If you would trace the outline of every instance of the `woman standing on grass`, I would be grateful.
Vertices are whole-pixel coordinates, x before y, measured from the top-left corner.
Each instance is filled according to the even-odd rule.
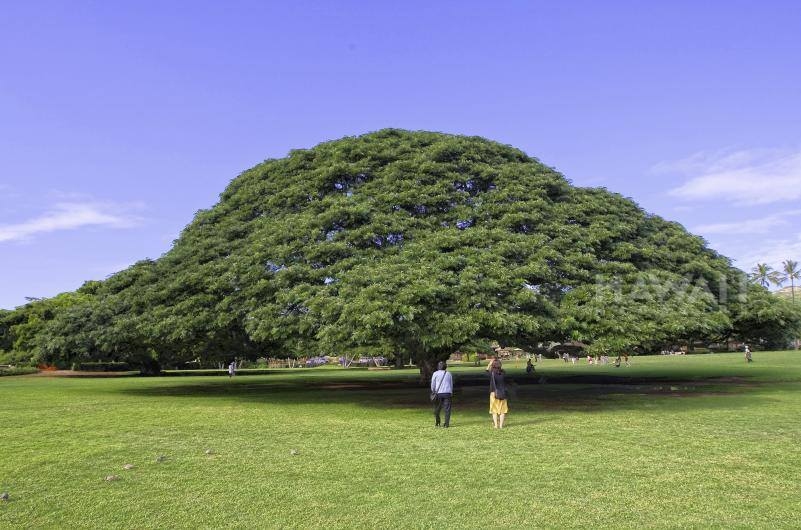
[[[496,359],[493,363],[490,372],[490,404],[489,411],[492,416],[494,428],[503,429],[505,417],[508,412],[507,395],[507,390],[505,382],[504,372],[501,367],[501,362]]]

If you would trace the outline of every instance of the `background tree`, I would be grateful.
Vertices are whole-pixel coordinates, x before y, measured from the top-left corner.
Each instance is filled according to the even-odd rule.
[[[762,286],[762,287],[767,288],[772,284],[779,285],[782,281],[780,273],[774,270],[770,265],[763,263],[759,263],[751,270],[753,271],[749,274],[749,278],[752,282]]]
[[[0,351],[5,351],[8,360],[18,363],[35,365],[49,362],[40,346],[41,340],[48,325],[61,313],[72,307],[79,305],[87,301],[90,295],[83,292],[63,293],[51,298],[36,298],[13,311],[0,315]],[[62,367],[68,367],[68,360],[59,358],[55,363]]]
[[[801,269],[799,269],[797,262],[789,259],[782,262],[782,272],[780,278],[782,283],[789,280],[791,285],[791,298],[793,303],[795,303],[794,290],[794,282],[801,279]]]

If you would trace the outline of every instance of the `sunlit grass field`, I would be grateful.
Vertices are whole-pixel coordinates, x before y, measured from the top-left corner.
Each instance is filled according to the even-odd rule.
[[[0,528],[252,528],[319,527],[332,528],[641,527],[798,528],[801,520],[801,352],[754,352],[754,363],[746,365],[741,354],[633,358],[632,367],[573,365],[547,359],[528,377],[522,363],[505,365],[515,383],[506,430],[493,430],[487,410],[488,392],[483,367],[453,366],[457,386],[451,429],[435,429],[427,393],[414,369],[374,371],[327,368],[287,370],[238,377],[72,378],[21,376],[0,378],[0,492],[8,492],[9,500],[0,502]]]

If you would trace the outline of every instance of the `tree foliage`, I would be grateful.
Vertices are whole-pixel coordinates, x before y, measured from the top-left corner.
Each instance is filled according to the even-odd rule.
[[[266,161],[234,178],[213,208],[199,211],[169,251],[157,260],[143,260],[101,282],[90,282],[73,295],[76,301],[36,328],[36,354],[51,359],[128,360],[156,370],[160,364],[196,359],[212,362],[235,356],[333,354],[366,349],[430,363],[469,343],[492,340],[522,346],[577,337],[605,350],[673,340],[723,336],[734,329],[730,308],[720,300],[745,295],[743,274],[681,226],[646,213],[631,201],[604,189],[572,187],[559,173],[517,149],[480,138],[388,129],[291,152],[286,158]],[[36,309],[26,307],[0,318],[13,320]]]
[[[740,340],[756,344],[762,344],[771,348],[784,348],[795,339],[801,335],[801,306],[783,298],[775,296],[761,286],[751,285],[748,292],[742,303],[733,306],[733,324],[732,335]]]

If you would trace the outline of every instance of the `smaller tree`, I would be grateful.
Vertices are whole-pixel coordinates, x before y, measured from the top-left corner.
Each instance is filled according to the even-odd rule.
[[[92,297],[88,294],[77,291],[73,292],[62,293],[51,298],[31,298],[29,303],[19,307],[5,316],[0,323],[0,335],[4,336],[0,342],[0,349],[13,351],[17,360],[35,364],[43,362],[51,362],[45,356],[41,346],[44,340],[48,339],[47,330],[51,322],[71,308],[84,303]],[[63,366],[69,366],[68,361],[61,359],[56,359],[53,363]]]
[[[766,288],[770,287],[771,284],[779,285],[782,281],[782,279],[779,272],[774,270],[770,265],[763,263],[758,263],[752,270],[752,271],[748,276],[751,282]]]
[[[794,282],[801,279],[801,270],[798,266],[798,262],[788,259],[782,263],[782,272],[780,278],[782,282],[789,280],[791,285],[791,298],[793,303],[795,303],[794,292]]]

